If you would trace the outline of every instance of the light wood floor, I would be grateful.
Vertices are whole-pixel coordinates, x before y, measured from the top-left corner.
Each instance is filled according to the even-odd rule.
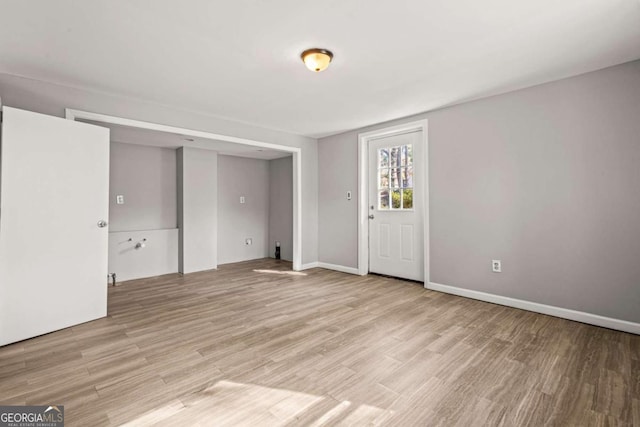
[[[287,270],[291,265],[269,259],[223,266],[217,271],[128,282],[109,290],[109,317],[0,348],[0,404],[64,404],[67,426],[134,425],[337,425],[535,425],[640,425],[640,337],[546,316],[425,290],[419,284],[374,276],[360,277],[315,268],[301,275],[253,270]]]

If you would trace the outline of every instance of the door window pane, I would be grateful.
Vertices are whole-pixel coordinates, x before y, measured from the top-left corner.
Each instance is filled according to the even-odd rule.
[[[379,209],[384,210],[390,209],[389,208],[389,193],[388,189],[380,191],[379,192]]]
[[[392,191],[392,209],[400,209],[401,207],[401,193],[399,189],[395,189],[393,190]]]
[[[385,169],[380,169],[379,174],[379,182],[378,187],[379,189],[388,188],[389,186],[389,169],[387,168],[383,168]]]
[[[389,165],[389,149],[387,148],[382,148],[384,149],[379,149],[379,157],[378,155],[379,162],[379,166],[377,167],[381,168],[388,167]]]
[[[401,169],[397,168],[394,168],[390,170],[390,181],[391,185],[389,185],[393,188],[397,188],[401,187]]]
[[[413,189],[409,188],[407,189],[403,189],[402,202],[402,208],[405,209],[412,209],[413,207]]]
[[[413,155],[412,146],[413,145],[410,144],[402,146],[402,165],[404,166],[408,166],[413,164]]]
[[[413,168],[411,167],[407,167],[402,169],[402,187],[405,188],[409,188],[413,187]]]
[[[391,147],[389,150],[390,163],[391,167],[397,167],[401,165],[401,152],[400,147]]]

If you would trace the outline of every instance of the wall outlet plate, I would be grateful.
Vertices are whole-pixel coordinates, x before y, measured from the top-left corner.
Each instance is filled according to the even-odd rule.
[[[119,206],[120,205],[124,204],[124,195],[117,195],[116,198],[116,202]]]
[[[351,191],[347,191],[346,196],[347,200],[351,200],[352,198],[352,193]]]
[[[243,204],[245,203],[245,196],[240,196],[240,203]]]
[[[492,271],[496,273],[500,273],[502,272],[501,265],[501,260],[492,260]]]
[[[252,238],[246,238],[245,241],[245,245],[252,245]]]

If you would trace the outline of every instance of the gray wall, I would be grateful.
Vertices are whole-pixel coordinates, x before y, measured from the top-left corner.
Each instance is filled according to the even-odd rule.
[[[219,155],[218,160],[218,264],[223,264],[267,257],[269,218],[269,161],[256,159]],[[245,244],[245,238],[251,238],[253,243],[249,245]],[[245,196],[245,204],[240,203],[240,196]]]
[[[547,304],[640,323],[640,193],[637,189],[640,179],[640,60],[599,71],[326,138],[319,140],[319,261],[353,267],[357,265],[357,204],[348,202],[341,197],[348,190],[357,191],[357,133],[424,118],[429,119],[430,257],[432,282]],[[490,273],[490,259],[502,259],[503,274]]]
[[[178,269],[177,191],[176,184],[176,151],[172,149],[111,142],[110,146],[109,227],[109,252],[108,267],[110,273],[116,273],[118,281],[123,281],[172,273],[176,273]],[[121,205],[116,204],[116,195],[124,195],[125,203]],[[145,247],[136,249],[135,245],[144,239]]]
[[[176,159],[176,153],[174,149],[134,145],[112,142],[110,152],[110,192],[109,206],[110,232],[139,230],[172,229],[177,227]],[[126,203],[122,205],[116,204],[116,195],[123,195]]]
[[[275,253],[275,242],[280,240],[281,246],[281,259],[289,261],[292,261],[293,249],[292,224],[293,224],[293,187],[292,156],[282,158],[269,161],[269,225],[268,256],[274,257]]]
[[[302,199],[302,263],[311,263],[318,260],[318,172],[317,143],[315,139],[262,128],[193,112],[176,109],[162,105],[121,96],[111,95],[100,92],[69,87],[0,73],[0,94],[4,105],[61,117],[64,117],[64,108],[71,108],[162,124],[206,131],[226,135],[301,148],[302,156],[302,181],[301,185]]]
[[[169,229],[134,231],[109,232],[109,241],[108,271],[116,274],[118,282],[142,278],[151,277],[178,272],[178,236],[179,232],[178,228]],[[144,247],[135,248],[138,243],[144,244]]]
[[[319,140],[319,164],[321,165],[319,181],[319,234],[325,233],[319,240],[319,262],[357,268],[358,258],[357,212],[358,200],[357,196],[358,192],[357,174],[358,168],[357,145],[357,132],[352,132],[330,137]],[[352,191],[352,200],[346,200],[346,191]]]
[[[188,273],[213,269],[217,268],[217,227],[218,217],[217,194],[218,190],[217,177],[218,153],[213,151],[186,147],[177,149],[177,178],[178,199],[179,253],[178,260],[180,273]]]

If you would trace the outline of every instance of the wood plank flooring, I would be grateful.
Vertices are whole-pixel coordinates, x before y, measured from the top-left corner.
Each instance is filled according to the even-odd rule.
[[[176,275],[128,282],[109,289],[109,317],[0,348],[0,404],[64,404],[67,426],[148,425],[186,426],[231,425],[339,425],[460,426],[485,425],[640,426],[640,337],[561,319],[426,290],[419,284],[375,276],[360,277],[319,269],[307,270],[304,275],[289,274],[290,264],[270,259],[222,266],[219,270],[180,277]]]

